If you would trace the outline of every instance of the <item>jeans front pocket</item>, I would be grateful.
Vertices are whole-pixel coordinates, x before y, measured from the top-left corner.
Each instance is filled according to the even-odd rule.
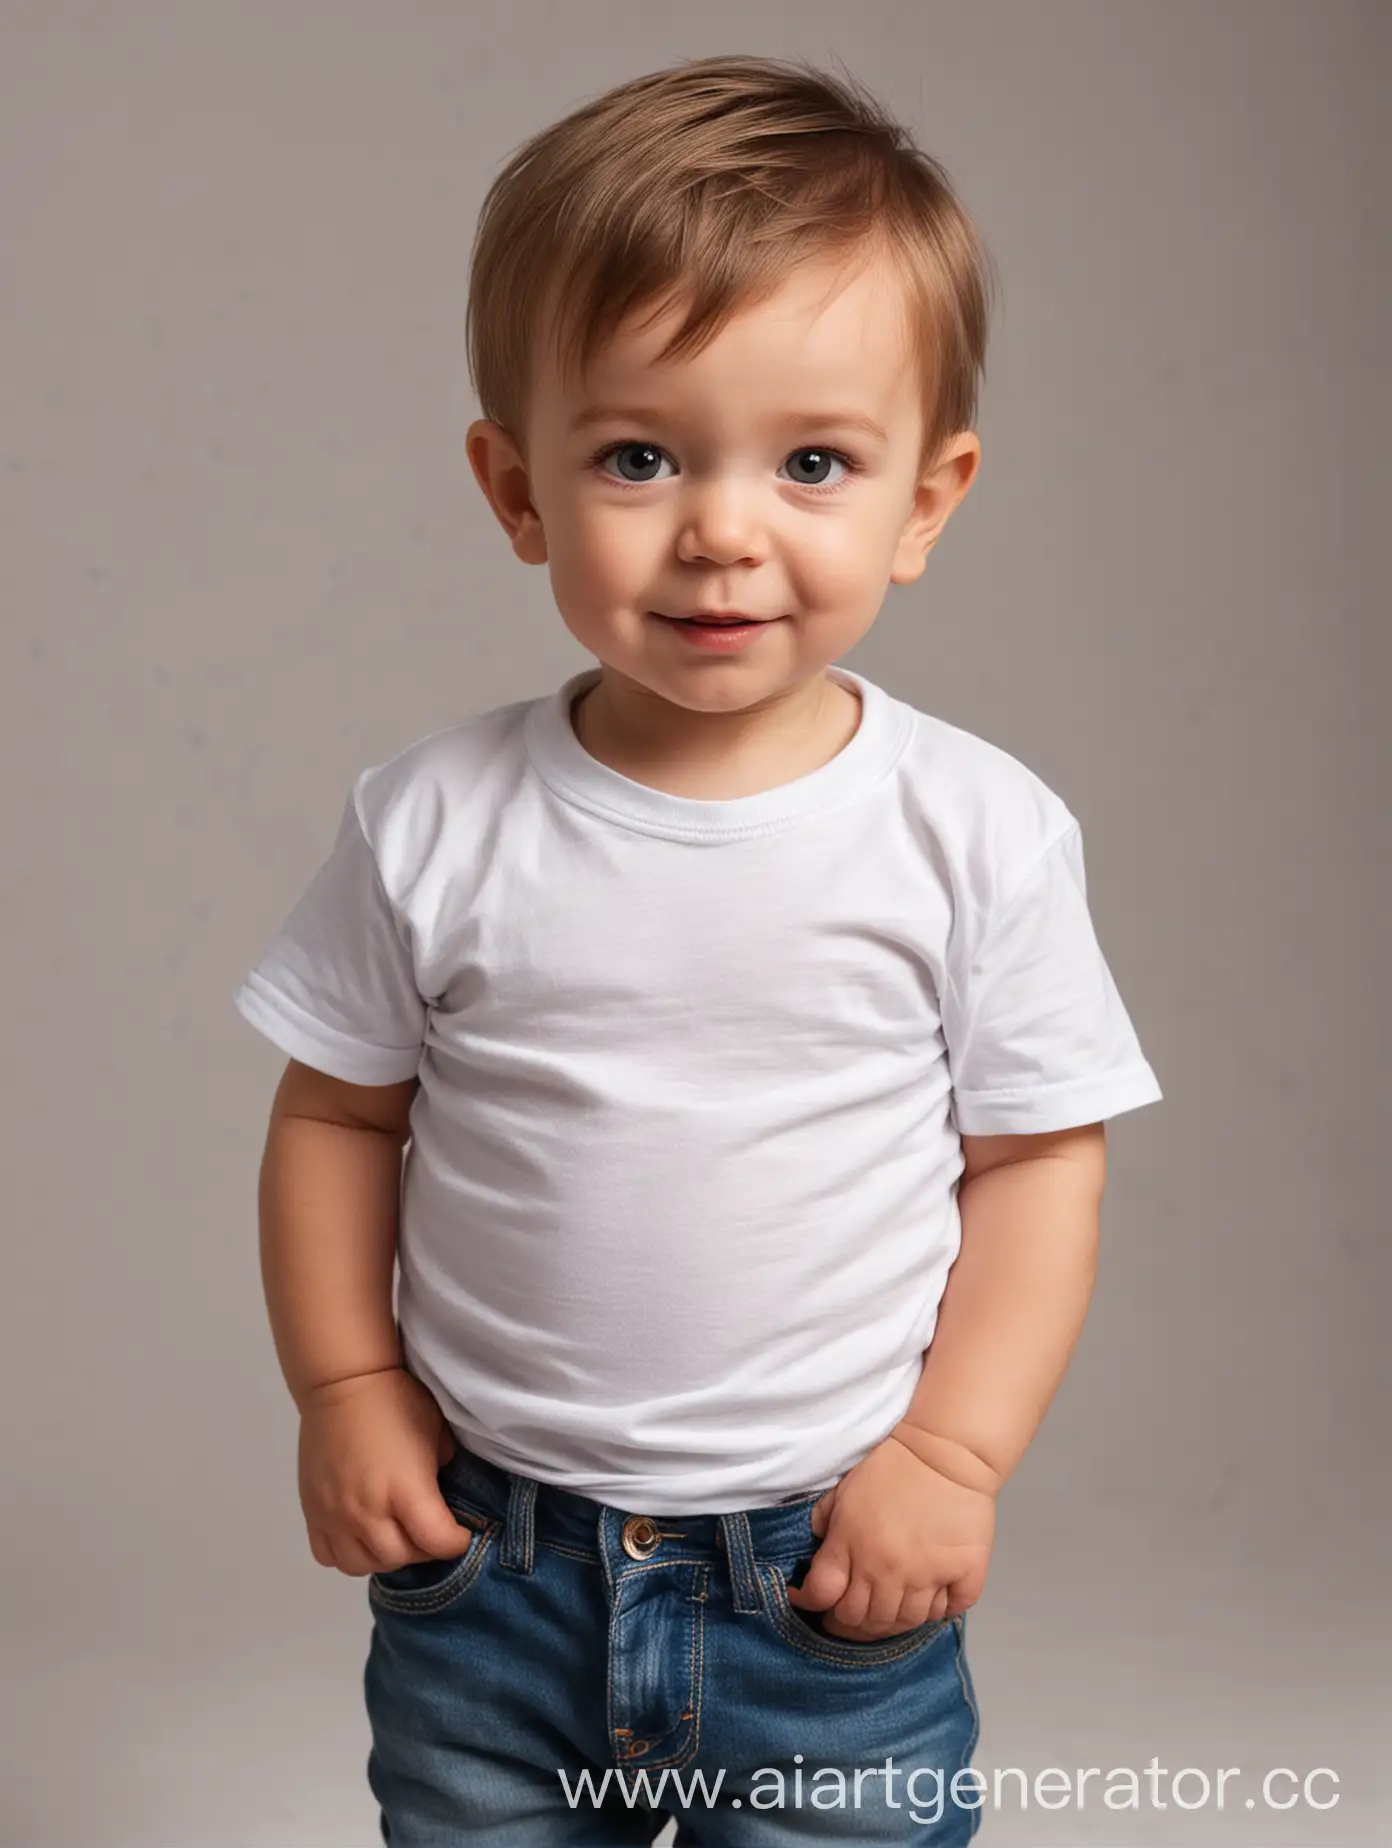
[[[369,1575],[369,1602],[381,1608],[404,1615],[431,1616],[454,1610],[476,1583],[501,1523],[473,1505],[466,1504],[452,1491],[444,1496],[457,1521],[473,1531],[473,1538],[463,1556],[416,1561],[392,1570]]]
[[[927,1621],[901,1633],[872,1642],[838,1637],[822,1628],[819,1613],[797,1608],[788,1598],[788,1582],[799,1582],[812,1561],[809,1554],[792,1563],[792,1569],[786,1571],[782,1562],[765,1563],[759,1568],[766,1588],[770,1618],[781,1636],[802,1654],[836,1667],[865,1668],[887,1665],[912,1656],[952,1626],[950,1617]]]

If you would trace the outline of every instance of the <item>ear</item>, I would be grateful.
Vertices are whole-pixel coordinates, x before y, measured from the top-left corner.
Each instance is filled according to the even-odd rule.
[[[466,452],[477,481],[508,538],[515,555],[526,564],[545,564],[548,552],[540,517],[532,499],[527,466],[517,445],[503,426],[491,420],[476,420],[466,432]]]
[[[950,517],[970,487],[979,467],[981,446],[975,432],[962,431],[948,441],[916,489],[913,508],[899,540],[890,577],[892,583],[909,584],[922,575],[928,555]]]

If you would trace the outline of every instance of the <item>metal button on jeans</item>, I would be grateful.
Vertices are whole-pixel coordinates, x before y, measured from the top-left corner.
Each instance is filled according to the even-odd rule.
[[[623,1548],[631,1558],[646,1559],[656,1551],[661,1541],[660,1533],[655,1523],[648,1517],[632,1516],[624,1524],[621,1536]]]

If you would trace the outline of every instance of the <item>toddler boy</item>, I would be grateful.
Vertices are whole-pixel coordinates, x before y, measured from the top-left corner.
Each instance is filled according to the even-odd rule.
[[[1161,1098],[1089,921],[1080,826],[1060,797],[1013,757],[836,664],[875,622],[889,585],[910,585],[978,470],[975,407],[988,323],[988,257],[942,171],[857,87],[795,63],[734,57],[691,61],[620,86],[534,138],[485,201],[470,276],[470,361],[485,416],[467,433],[470,464],[518,559],[547,567],[558,612],[599,668],[428,735],[354,779],[333,849],[235,1000],[287,1056],[260,1171],[263,1274],[278,1354],[301,1417],[299,1488],[314,1559],[370,1581],[369,1780],[392,1845],[646,1843],[675,1815],[681,1844],[965,1843],[981,1822],[965,1614],[983,1590],[999,1492],[1034,1435],[1080,1333],[1095,1270],[1107,1119]]]

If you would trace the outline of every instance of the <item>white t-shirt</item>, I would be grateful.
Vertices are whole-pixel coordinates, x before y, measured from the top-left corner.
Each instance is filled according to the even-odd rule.
[[[419,1076],[403,1175],[397,1312],[406,1365],[433,1393],[462,1445],[497,1464],[631,1511],[677,1515],[766,1506],[830,1486],[891,1430],[910,1404],[959,1236],[960,1134],[1034,1133],[1097,1122],[1162,1098],[1101,952],[1087,908],[1080,826],[1058,796],[1012,756],[838,666],[828,670],[863,701],[859,730],[834,759],[792,782],[735,800],[686,799],[637,783],[591,757],[572,731],[569,707],[597,667],[543,697],[507,704],[425,737],[355,778],[332,851],[235,997],[240,1013],[290,1057],[349,1082],[379,1086]]]

